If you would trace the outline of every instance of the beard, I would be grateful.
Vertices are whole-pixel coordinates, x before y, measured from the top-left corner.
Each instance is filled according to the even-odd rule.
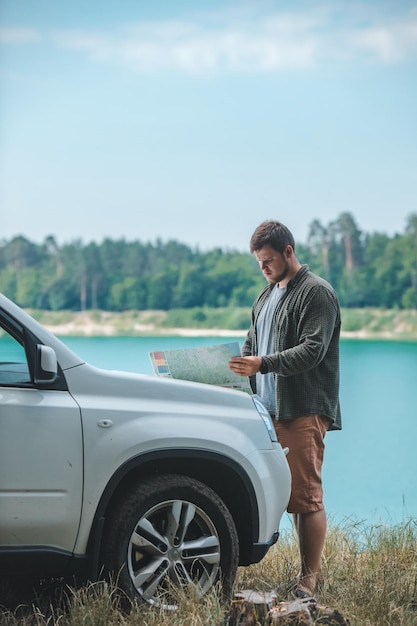
[[[279,283],[285,279],[288,275],[290,270],[288,262],[286,262],[286,266],[285,270],[278,278],[276,282]]]
[[[270,276],[266,276],[266,278],[270,284],[278,284],[285,279],[288,275],[290,271],[290,267],[288,262],[285,258],[284,263],[284,267],[283,271],[279,274],[272,275]]]

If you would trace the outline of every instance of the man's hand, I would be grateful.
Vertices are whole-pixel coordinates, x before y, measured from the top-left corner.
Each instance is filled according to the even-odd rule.
[[[245,357],[232,357],[229,363],[229,367],[232,371],[238,375],[247,377],[255,374],[259,371],[262,362],[261,357],[255,356],[249,356]]]

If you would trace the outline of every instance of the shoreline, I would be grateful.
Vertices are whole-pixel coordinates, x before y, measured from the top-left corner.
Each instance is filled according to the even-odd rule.
[[[128,329],[124,332],[112,325],[108,324],[88,324],[82,325],[71,323],[66,324],[52,325],[44,324],[45,328],[58,337],[115,337],[128,336],[135,337],[158,336],[195,337],[222,337],[245,338],[247,330],[214,329],[182,328],[169,328],[153,327],[149,325]],[[355,331],[341,331],[340,338],[347,339],[401,341],[417,341],[417,337],[393,332],[370,332],[363,329]]]
[[[212,336],[221,337],[244,337],[247,331],[220,329],[175,328],[168,328],[154,327],[150,325],[142,326],[136,325],[132,328],[128,329],[124,332],[114,326],[107,324],[88,324],[82,325],[71,323],[66,324],[54,325],[43,324],[46,329],[58,336],[74,336],[97,337],[136,336],[161,336],[208,337]]]
[[[57,336],[100,337],[143,336],[211,337],[226,337],[245,338],[248,329],[241,330],[211,327],[207,328],[195,327],[191,324],[183,327],[173,326],[164,326],[166,312],[154,311],[129,311],[118,313],[97,310],[77,312],[61,311],[57,312],[28,310],[44,327]],[[341,339],[406,341],[417,342],[417,310],[352,310],[344,309],[342,317]],[[206,324],[211,324],[209,315]],[[344,330],[343,321],[348,330]]]

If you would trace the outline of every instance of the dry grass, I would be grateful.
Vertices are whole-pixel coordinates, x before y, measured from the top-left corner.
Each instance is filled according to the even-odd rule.
[[[417,622],[417,520],[410,520],[397,526],[389,527],[379,526],[365,527],[360,524],[331,527],[328,533],[323,560],[323,584],[316,594],[317,602],[338,609],[350,622],[351,626],[414,626]],[[98,583],[76,590],[65,586],[40,597],[33,603],[0,612],[0,625],[6,626],[148,626],[227,626],[230,605],[221,602],[219,590],[215,590],[199,601],[183,592],[178,594],[178,611],[168,612],[146,606],[134,606],[128,614],[122,610],[115,586]],[[298,565],[297,544],[291,531],[285,531],[280,540],[261,563],[238,570],[235,591],[246,589],[268,591],[276,589],[279,584],[288,583],[296,576]]]

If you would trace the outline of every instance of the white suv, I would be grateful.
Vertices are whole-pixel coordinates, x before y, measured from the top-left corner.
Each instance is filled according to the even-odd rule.
[[[290,490],[290,474],[284,451],[278,443],[267,411],[256,396],[215,386],[130,373],[102,370],[86,363],[24,311],[0,293],[0,571],[10,579],[61,577],[80,580],[94,580],[111,575],[130,598],[169,606],[171,585],[194,586],[197,594],[204,594],[220,579],[226,592],[232,588],[237,566],[258,562],[277,539],[280,520],[287,506]]]

